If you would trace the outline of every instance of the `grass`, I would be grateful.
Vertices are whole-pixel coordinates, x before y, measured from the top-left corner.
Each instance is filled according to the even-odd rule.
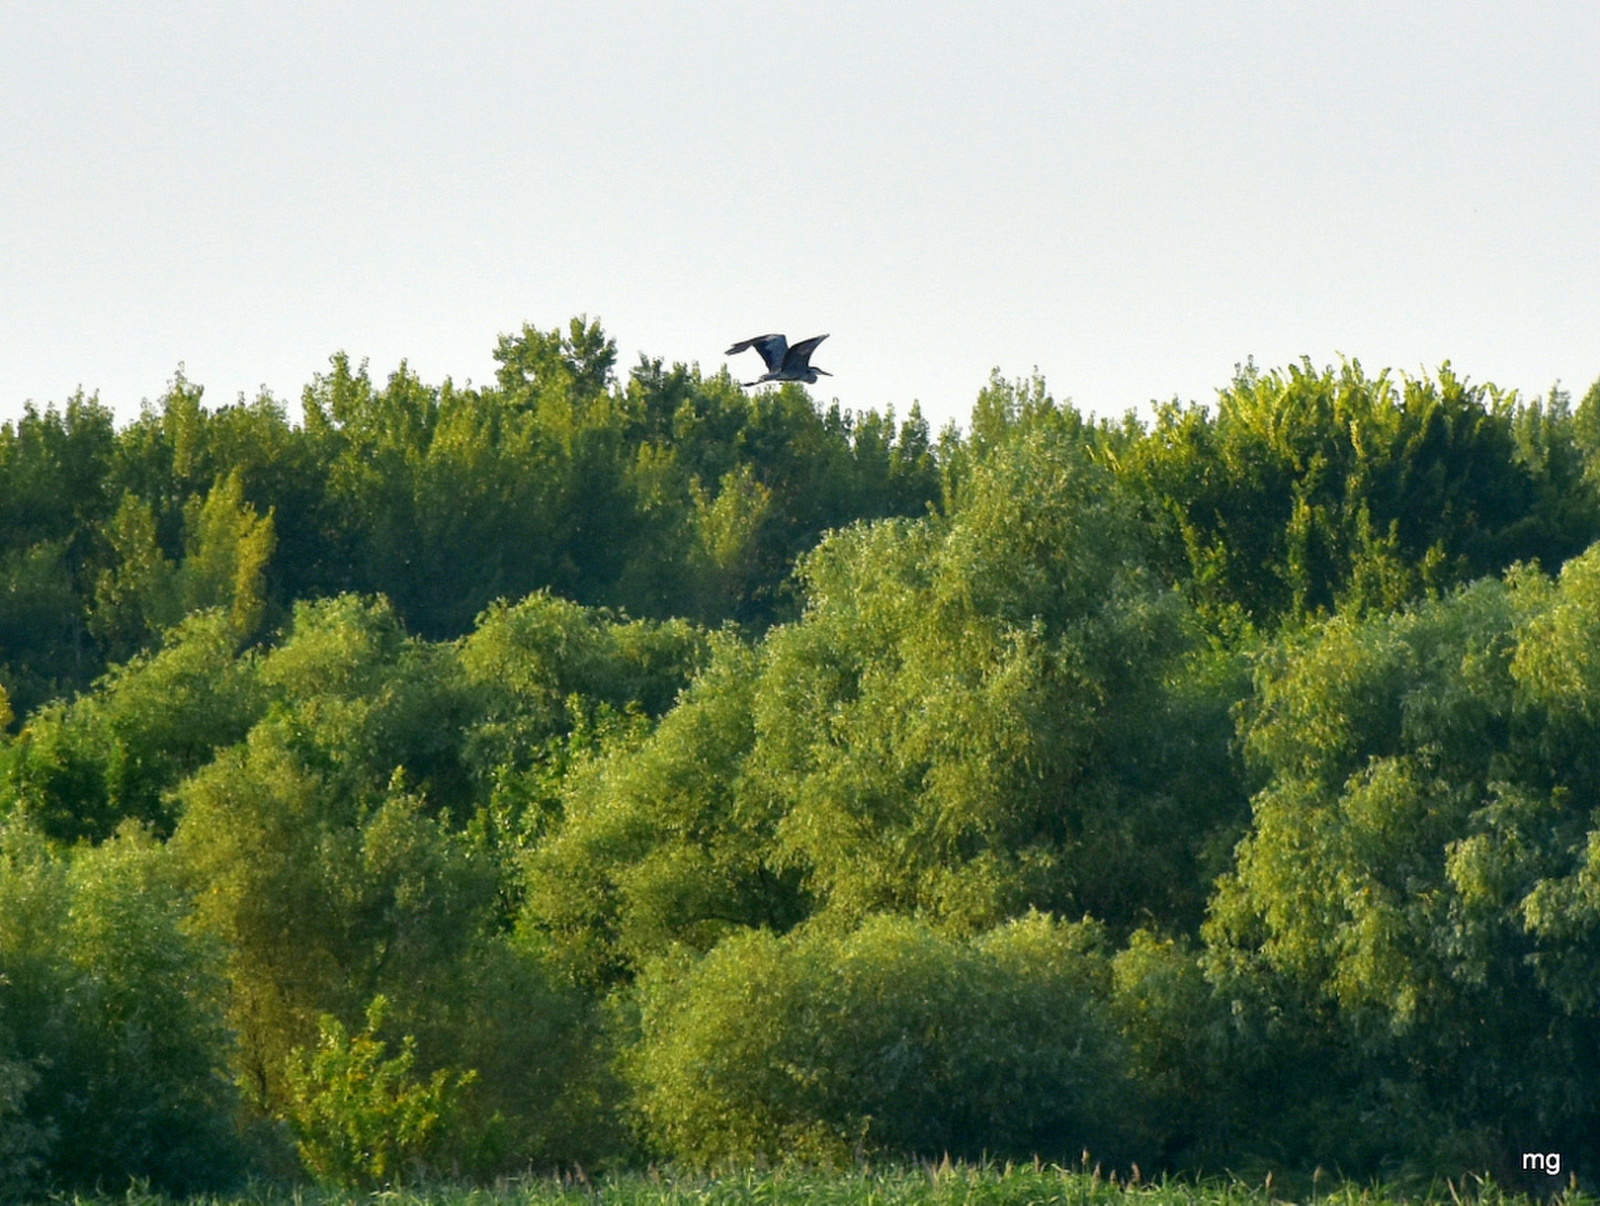
[[[1516,1206],[1536,1199],[1502,1191],[1492,1183],[1474,1178],[1464,1184],[1444,1182],[1418,1190],[1348,1183],[1333,1185],[1319,1179],[1290,1190],[1272,1183],[1251,1184],[1238,1179],[1144,1183],[1050,1165],[1002,1166],[945,1163],[833,1172],[798,1170],[747,1170],[718,1176],[654,1171],[591,1180],[581,1176],[531,1177],[482,1188],[440,1185],[359,1195],[319,1189],[261,1185],[231,1198],[189,1198],[184,1206],[333,1206],[344,1203],[369,1203],[373,1206],[650,1206],[1284,1206],[1289,1203],[1314,1203],[1319,1206]],[[172,1199],[134,1189],[123,1196],[63,1199],[80,1206],[170,1206]],[[1597,1206],[1596,1199],[1571,1188],[1536,1201],[1564,1206]]]

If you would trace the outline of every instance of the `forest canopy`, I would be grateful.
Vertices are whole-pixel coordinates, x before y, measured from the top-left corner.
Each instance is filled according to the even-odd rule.
[[[1561,1150],[1569,1170],[1600,1163],[1600,388],[1527,400],[1443,368],[1429,378],[1337,366],[1242,367],[1214,400],[1097,419],[1051,397],[1042,380],[989,380],[964,428],[818,406],[799,385],[747,393],[727,375],[644,358],[624,375],[599,322],[501,336],[493,385],[426,384],[403,365],[382,384],[341,355],[303,390],[297,417],[271,395],[211,409],[182,373],[128,425],[83,394],[0,427],[0,1196],[147,1182],[175,1194],[301,1174],[347,1188],[547,1167],[1038,1155],[1188,1172],[1263,1167],[1514,1177],[1519,1152]]]

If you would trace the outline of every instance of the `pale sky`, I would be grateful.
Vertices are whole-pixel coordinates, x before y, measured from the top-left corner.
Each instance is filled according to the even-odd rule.
[[[425,380],[492,381],[497,335],[590,314],[616,339],[624,372],[640,354],[754,376],[754,354],[726,361],[722,349],[756,333],[830,334],[813,361],[834,373],[811,392],[854,409],[921,406],[934,423],[965,416],[993,366],[1011,378],[1040,370],[1055,395],[1109,415],[1158,399],[1210,400],[1248,356],[1264,367],[1350,357],[1420,375],[1447,359],[1473,380],[1544,395],[1556,379],[1578,396],[1600,375],[1600,2],[1086,2],[627,3],[584,0],[261,3],[8,0],[0,20],[0,420],[85,388],[128,418],[164,391],[180,361],[213,405],[269,388],[298,419],[300,389],[341,349],[384,379],[404,357]]]

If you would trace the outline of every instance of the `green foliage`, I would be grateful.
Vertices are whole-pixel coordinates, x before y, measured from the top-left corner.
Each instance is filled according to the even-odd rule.
[[[1600,1037],[1600,656],[1600,459],[1600,389],[1525,402],[1442,369],[1435,379],[1246,365],[1214,404],[1093,422],[1031,380],[990,379],[962,432],[818,405],[797,385],[749,393],[726,374],[648,359],[618,375],[615,342],[586,317],[501,336],[491,384],[426,383],[405,365],[381,382],[340,354],[304,393],[298,425],[271,396],[212,409],[183,373],[123,431],[84,397],[0,427],[0,1170],[0,1194],[59,1192],[136,1177],[186,1189],[237,1173],[245,1134],[259,1172],[289,1152],[290,1123],[325,1179],[372,1186],[427,1166],[480,1180],[523,1168],[627,1160],[643,1143],[697,1164],[880,1153],[1112,1153],[1174,1169],[1336,1162],[1350,1170],[1499,1168],[1530,1133],[1585,1171],[1600,1159],[1600,1096],[1583,1076]]]
[[[697,612],[712,620],[730,615],[758,572],[762,529],[772,511],[772,492],[759,481],[748,464],[726,474],[713,498],[695,478],[691,483],[694,512],[694,536],[693,567],[701,583]]]
[[[1600,1100],[1566,1071],[1590,1049],[1596,1029],[1593,880],[1596,719],[1586,668],[1600,613],[1600,549],[1569,562],[1557,585],[1531,572],[1480,584],[1405,614],[1353,621],[1336,618],[1265,663],[1245,741],[1266,782],[1254,802],[1254,823],[1217,895],[1208,932],[1221,968],[1279,983],[1279,1000],[1297,995],[1339,1046],[1345,1077],[1375,1087],[1354,1114],[1330,1126],[1330,1142],[1367,1148],[1364,1159],[1407,1154],[1424,1161],[1454,1150],[1508,1151],[1518,1128],[1536,1125],[1565,1142],[1574,1160],[1589,1158]],[[1374,1116],[1384,1118],[1385,1143],[1371,1138]]]
[[[774,629],[755,651],[728,643],[652,733],[613,746],[567,778],[556,823],[528,862],[524,923],[581,983],[612,983],[678,943],[703,951],[743,927],[784,930],[817,913],[844,927],[883,910],[924,916],[970,933],[1039,907],[1129,928],[1148,917],[1182,929],[1199,925],[1205,882],[1242,824],[1243,798],[1228,757],[1228,708],[1240,686],[1227,661],[1194,650],[1181,601],[1145,572],[1131,505],[1117,496],[1106,472],[1052,432],[1036,433],[974,467],[952,520],[892,521],[833,533],[803,564],[809,605],[802,621]]]
[[[878,918],[841,937],[818,931],[781,938],[759,930],[728,940],[698,962],[667,961],[655,966],[641,985],[643,1034],[630,1070],[646,1132],[665,1154],[700,1167],[752,1160],[846,1160],[866,1154],[1073,1154],[1115,1138],[1118,1051],[1103,1007],[1109,978],[1095,926],[1067,926],[1035,915],[968,942],[954,941],[910,920]]]
[[[237,1072],[254,1106],[268,1115],[285,1116],[292,1096],[284,1078],[291,1051],[312,1046],[322,1014],[352,1026],[374,995],[387,996],[397,1024],[416,1037],[419,1067],[471,1066],[481,1073],[459,1105],[483,1141],[450,1154],[466,1171],[488,1175],[531,1158],[554,1159],[561,1148],[589,1155],[614,1141],[586,1097],[596,1084],[585,1042],[589,1005],[553,987],[533,956],[514,950],[503,927],[513,853],[492,843],[515,840],[514,825],[461,827],[485,786],[471,781],[472,750],[493,750],[512,759],[489,775],[498,790],[519,774],[520,738],[551,723],[543,708],[563,701],[557,689],[587,681],[625,698],[636,684],[647,694],[692,640],[673,626],[610,627],[576,608],[542,598],[486,618],[483,644],[462,651],[411,639],[382,602],[345,596],[297,609],[290,637],[260,660],[259,683],[269,707],[244,742],[219,753],[178,789],[182,816],[173,843],[202,892],[195,922],[230,950],[230,1019],[238,1035]],[[541,696],[532,687],[550,673],[577,675]],[[592,647],[563,649],[552,636],[564,631]]]
[[[198,901],[197,922],[230,950],[231,1021],[238,1035],[239,1065],[246,1090],[261,1107],[277,1112],[286,1098],[280,1076],[288,1051],[308,1044],[321,1014],[354,1015],[362,1003],[384,991],[404,1007],[404,1016],[425,1008],[431,981],[444,974],[471,949],[482,915],[494,898],[494,874],[467,842],[424,813],[421,801],[396,783],[375,799],[354,798],[298,757],[278,725],[254,729],[248,743],[225,752],[181,788],[184,811],[175,846],[205,890]]]
[[[630,621],[604,609],[589,609],[539,591],[517,603],[496,602],[480,616],[476,628],[460,645],[460,661],[476,700],[476,721],[466,743],[466,758],[479,776],[530,768],[548,748],[551,740],[600,721],[603,708],[619,714],[632,709],[653,718],[667,711],[708,653],[705,633],[682,621]]]
[[[1470,386],[1445,364],[1437,380],[1370,377],[1353,361],[1318,373],[1310,363],[1265,375],[1249,364],[1211,408],[1171,404],[1159,410],[1154,430],[1130,450],[1129,476],[1143,483],[1151,510],[1169,525],[1169,574],[1185,580],[1196,603],[1226,629],[1245,623],[1267,627],[1320,614],[1385,610],[1536,556],[1551,565],[1578,552],[1597,535],[1597,496],[1577,478],[1573,421],[1561,405],[1522,407],[1492,387]]]
[[[530,326],[499,339],[497,382],[481,388],[426,384],[404,364],[381,385],[341,353],[304,391],[299,427],[271,395],[210,410],[180,368],[163,396],[120,433],[98,402],[77,396],[63,410],[29,411],[0,430],[0,675],[22,713],[86,685],[107,666],[150,648],[189,611],[221,606],[243,635],[255,636],[303,600],[354,591],[388,596],[409,629],[435,639],[458,637],[492,601],[546,589],[589,605],[624,606],[635,614],[768,625],[797,605],[787,579],[796,558],[829,529],[863,517],[923,513],[939,492],[937,456],[918,412],[896,427],[893,415],[820,413],[798,387],[751,398],[728,377],[644,360],[623,384],[615,379],[616,345],[593,319],[546,331]]]
[[[1227,1004],[1206,980],[1199,955],[1184,942],[1139,929],[1112,958],[1111,1016],[1125,1045],[1129,1076],[1142,1099],[1135,1114],[1139,1146],[1156,1158],[1162,1167],[1203,1167],[1208,1160],[1237,1154],[1238,1111],[1229,1111],[1228,1089],[1240,1069],[1240,1052],[1230,1029]]]
[[[135,819],[168,833],[174,821],[170,794],[183,776],[203,766],[217,750],[241,739],[262,710],[254,658],[239,655],[239,636],[229,615],[216,611],[195,613],[165,635],[161,649],[138,656],[102,677],[94,691],[69,704],[53,704],[34,713],[10,748],[0,748],[0,812],[21,811],[54,837],[104,839],[125,819]]]
[[[645,361],[622,389],[611,382],[616,348],[594,321],[574,320],[566,332],[528,327],[499,341],[496,388],[428,387],[403,367],[382,390],[341,356],[306,392],[306,431],[318,440],[351,561],[343,586],[386,594],[411,628],[434,638],[459,636],[496,597],[521,597],[542,587],[589,605],[625,606],[637,614],[771,622],[787,599],[782,585],[797,554],[815,542],[825,528],[868,514],[924,509],[935,488],[924,431],[915,418],[902,429],[903,452],[875,416],[861,427],[837,412],[824,419],[798,390],[752,400],[724,376],[707,381],[678,365],[669,373]]]
[[[385,1059],[388,1044],[376,1037],[389,1007],[381,993],[367,1007],[364,1030],[351,1035],[335,1016],[323,1015],[315,1052],[295,1051],[287,1077],[289,1090],[288,1119],[305,1166],[318,1180],[346,1190],[369,1189],[396,1183],[406,1173],[419,1177],[448,1170],[463,1090],[477,1077],[473,1071],[456,1074],[441,1068],[425,1081],[414,1074],[415,1038],[406,1035],[399,1054]]]
[[[588,320],[586,315],[570,320],[567,336],[563,336],[558,328],[547,333],[525,323],[520,336],[501,336],[494,356],[501,366],[497,373],[501,387],[511,392],[548,387],[563,389],[582,402],[602,396],[610,382],[616,359],[616,343],[604,335],[598,320]]]
[[[1547,1182],[1519,1188],[1476,1174],[1436,1181],[1401,1179],[1385,1182],[1344,1178],[1324,1169],[1300,1175],[1280,1169],[1202,1177],[1154,1177],[1135,1168],[1107,1168],[1092,1162],[1057,1163],[933,1160],[866,1164],[839,1169],[786,1165],[773,1168],[747,1167],[710,1172],[668,1167],[594,1173],[582,1169],[522,1176],[488,1187],[470,1187],[444,1181],[383,1191],[382,1200],[397,1206],[578,1206],[599,1199],[617,1206],[860,1206],[1131,1206],[1268,1206],[1287,1200],[1315,1199],[1333,1206],[1530,1206],[1537,1202],[1590,1206],[1594,1196],[1568,1185],[1551,1194]],[[350,1200],[346,1192],[261,1184],[242,1195],[205,1200],[208,1206],[322,1206]],[[81,1196],[84,1206],[171,1206],[164,1195],[131,1191],[125,1196]]]
[[[1033,906],[1125,925],[1146,915],[1193,926],[1201,903],[1189,869],[1218,828],[1231,826],[1239,808],[1224,748],[1196,756],[1190,743],[1206,722],[1175,731],[1168,721],[1201,694],[1163,687],[1189,680],[1180,667],[1190,645],[1182,602],[1148,574],[1131,507],[1064,429],[1031,432],[971,469],[949,522],[859,528],[829,538],[804,565],[810,603],[804,622],[773,633],[756,706],[757,741],[750,774],[759,791],[785,803],[778,843],[823,906],[855,919],[877,909],[919,911],[965,927],[990,925]],[[1225,722],[1226,696],[1207,705]]]
[[[94,605],[88,620],[91,631],[111,659],[126,660],[156,637],[163,622],[170,623],[181,613],[176,591],[176,568],[161,548],[153,508],[129,491],[101,533],[111,548],[112,566],[100,572],[95,591]]]
[[[265,615],[265,572],[276,542],[271,513],[262,518],[244,499],[241,473],[236,469],[217,481],[204,498],[192,495],[183,508],[184,554],[176,565],[162,553],[153,509],[132,493],[125,493],[120,507],[102,531],[115,562],[99,574],[88,624],[106,652],[115,657],[127,657],[192,612],[214,608],[223,610],[240,640],[255,635]]]
[[[574,1164],[589,1168],[612,1165],[637,1147],[615,1108],[622,1092],[613,1067],[616,1044],[597,1001],[559,981],[546,962],[500,931],[484,933],[446,975],[432,976],[424,1008],[411,1007],[408,1028],[414,1029],[424,1066],[471,1067],[479,1074],[459,1104],[460,1131],[450,1155],[454,1176],[485,1179]]]
[[[69,537],[83,523],[103,516],[106,501],[96,488],[113,454],[115,439],[112,412],[97,400],[78,393],[69,400],[64,411],[50,406],[43,414],[30,402],[20,419],[0,425],[0,488],[1,542],[8,548],[25,547],[38,541]]]
[[[20,419],[0,425],[0,680],[23,713],[56,694],[86,684],[102,667],[85,637],[80,581],[93,555],[91,532],[106,515],[106,499],[100,485],[109,469],[115,437],[110,410],[78,392],[61,411],[52,406],[41,414],[30,402]]]
[[[193,498],[185,509],[186,553],[177,576],[176,590],[184,613],[215,607],[225,611],[235,632],[243,639],[253,635],[262,621],[265,606],[264,591],[265,569],[272,555],[275,540],[270,513],[262,518],[244,501],[241,478],[236,471],[219,481],[203,501]]]
[[[382,792],[398,770],[438,807],[466,808],[468,790],[460,730],[467,724],[474,705],[453,650],[409,636],[387,600],[344,595],[297,605],[288,637],[261,659],[259,674],[273,722],[283,741],[306,766],[327,777],[331,787],[356,802]]]
[[[805,914],[796,878],[772,865],[773,820],[740,798],[740,766],[754,738],[751,716],[756,660],[748,648],[724,639],[716,643],[711,663],[654,731],[643,740],[622,744],[571,773],[563,794],[561,824],[530,854],[522,928],[578,983],[603,984],[626,974],[644,959],[678,942],[707,950],[725,935],[745,926],[789,927]]]
[[[73,1187],[114,1186],[138,1177],[176,1192],[219,1186],[237,1177],[241,1153],[231,1133],[233,1098],[223,1073],[230,1043],[221,1010],[220,950],[185,929],[186,899],[171,854],[133,826],[108,843],[63,855],[18,820],[0,828],[0,1021],[10,1041],[0,1051],[13,1119],[0,1112],[0,1141],[22,1146],[24,1159],[39,1161],[46,1182]]]
[[[9,694],[25,711],[91,677],[97,667],[86,648],[67,544],[60,540],[47,540],[22,548],[0,551],[0,668]]]
[[[13,1042],[8,1032],[0,1028],[0,1201],[23,1200],[38,1193],[41,1186],[38,1178],[55,1135],[54,1129],[28,1117],[25,1111],[28,1095],[38,1081],[38,1073],[32,1064],[16,1057]]]

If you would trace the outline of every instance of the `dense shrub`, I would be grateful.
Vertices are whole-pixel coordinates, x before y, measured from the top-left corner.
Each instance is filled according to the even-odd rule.
[[[140,1177],[175,1193],[217,1186],[239,1174],[241,1154],[232,1135],[234,1097],[224,1072],[229,1042],[221,1007],[220,952],[185,929],[186,902],[168,851],[131,827],[99,847],[62,855],[20,821],[0,827],[0,1023],[9,1031],[12,1054],[0,1053],[0,1143],[25,1144],[29,1158],[42,1158],[41,1175],[58,1186],[112,1187]]]
[[[408,1174],[413,1178],[449,1171],[459,1140],[462,1091],[476,1079],[475,1071],[456,1073],[438,1068],[427,1080],[415,1073],[416,1047],[414,1036],[405,1035],[399,1054],[387,1056],[388,1044],[376,1036],[388,1010],[388,999],[380,994],[368,1005],[364,1030],[352,1035],[331,1014],[322,1017],[315,1051],[294,1053],[288,1069],[289,1095],[287,1114],[304,1165],[318,1179],[349,1191],[393,1184]]]
[[[662,1153],[700,1165],[752,1159],[844,1159],[862,1153],[1073,1156],[1117,1142],[1121,1049],[1104,1010],[1110,975],[1097,926],[1063,924],[1035,914],[968,941],[951,939],[916,921],[879,916],[847,934],[797,933],[781,938],[759,931],[727,940],[696,963],[661,962],[640,986],[642,1036],[630,1068],[643,1129]]]

